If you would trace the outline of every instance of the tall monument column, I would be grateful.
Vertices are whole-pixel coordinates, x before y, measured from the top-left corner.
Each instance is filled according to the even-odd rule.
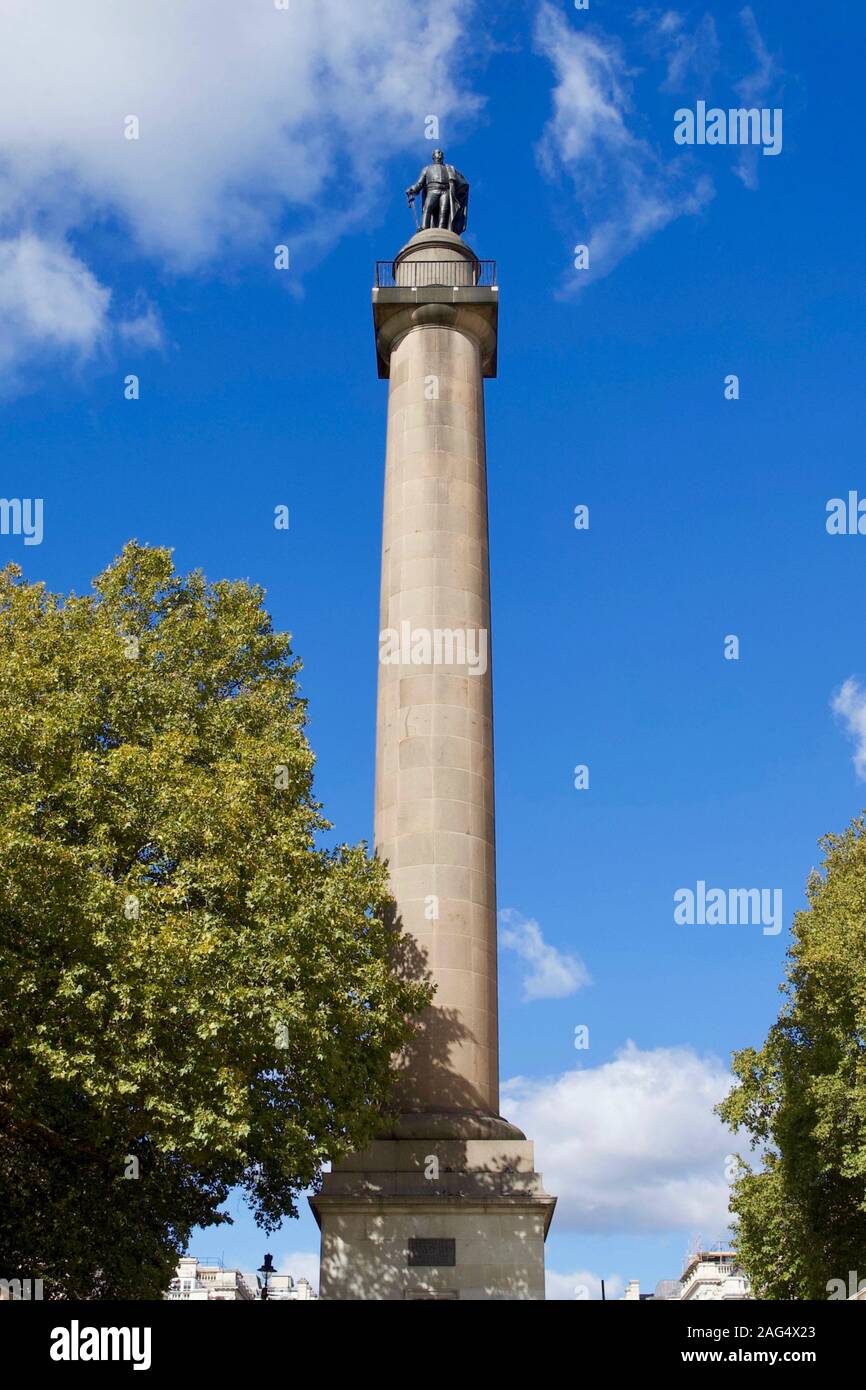
[[[395,1115],[368,1151],[340,1162],[311,1201],[322,1232],[321,1297],[327,1299],[544,1298],[543,1243],[555,1203],[534,1169],[533,1145],[499,1114],[492,693],[485,433],[483,379],[497,374],[498,295],[489,263],[482,263],[458,233],[465,227],[469,186],[438,150],[409,195],[425,190],[423,228],[377,275],[373,306],[379,376],[389,379],[382,558],[377,729],[375,846],[387,863],[410,968],[435,983],[436,993],[400,1063]]]
[[[376,290],[374,304],[380,370],[390,377],[383,532],[377,737],[375,845],[379,857],[386,859],[402,925],[417,941],[438,988],[416,1047],[407,1054],[399,1099],[406,1112],[498,1114],[498,1047],[491,649],[483,377],[495,372],[498,290],[475,285],[482,273],[473,251],[452,231],[425,230],[416,235],[394,261],[395,290]]]

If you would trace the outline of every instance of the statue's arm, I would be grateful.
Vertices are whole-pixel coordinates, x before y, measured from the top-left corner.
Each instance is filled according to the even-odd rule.
[[[426,183],[425,171],[423,169],[417,182],[406,189],[407,196],[410,197],[417,195],[425,187]]]

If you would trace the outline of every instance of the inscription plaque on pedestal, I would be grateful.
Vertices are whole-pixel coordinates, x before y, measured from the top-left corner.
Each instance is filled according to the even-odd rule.
[[[409,1267],[427,1266],[456,1266],[456,1242],[454,1238],[410,1238],[408,1242],[408,1263]]]

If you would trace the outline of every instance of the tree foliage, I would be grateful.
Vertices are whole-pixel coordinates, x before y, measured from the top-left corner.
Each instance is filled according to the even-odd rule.
[[[288,636],[273,630],[258,587],[175,574],[170,552],[131,543],[84,596],[59,597],[23,580],[17,566],[0,572],[0,1277],[43,1277],[47,1296],[158,1297],[193,1225],[219,1223],[229,1187],[241,1184],[260,1224],[271,1230],[319,1176],[322,1164],[368,1142],[389,1093],[392,1061],[430,992],[395,969],[385,869],[360,846],[324,851],[316,838],[330,828],[311,792],[313,764]]]
[[[734,1070],[739,1083],[719,1108],[731,1128],[743,1127],[762,1160],[762,1172],[745,1163],[733,1189],[731,1208],[738,1220],[737,1250],[758,1297],[777,1299],[827,1298],[830,1280],[848,1281],[851,1270],[866,1278],[866,817],[860,816],[840,835],[828,835],[820,842],[824,857],[821,873],[813,870],[806,885],[808,907],[795,915],[782,1008],[761,1050],[748,1048],[734,1055]]]

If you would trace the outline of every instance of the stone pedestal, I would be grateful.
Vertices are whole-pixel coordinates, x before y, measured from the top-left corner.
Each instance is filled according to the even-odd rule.
[[[483,377],[496,375],[498,289],[480,285],[479,260],[459,236],[430,229],[414,236],[393,263],[393,287],[373,290],[378,370],[389,382],[381,589],[375,833],[376,853],[388,862],[392,891],[415,971],[434,980],[437,993],[400,1065],[399,1120],[369,1151],[340,1164],[312,1204],[322,1229],[322,1298],[543,1298],[543,1241],[554,1204],[534,1171],[532,1143],[499,1115],[492,680]]]
[[[377,1140],[366,1153],[343,1162],[326,1180],[325,1193],[314,1200],[322,1225],[321,1298],[330,1299],[404,1300],[409,1299],[544,1299],[543,1244],[553,1205],[534,1170],[533,1144],[525,1140]]]

